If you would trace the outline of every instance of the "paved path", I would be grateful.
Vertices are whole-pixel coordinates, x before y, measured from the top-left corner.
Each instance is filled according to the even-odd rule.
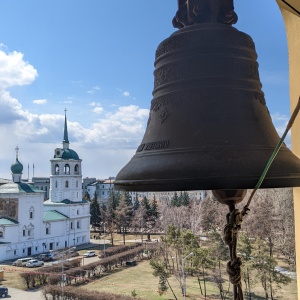
[[[43,295],[41,291],[42,290],[26,291],[14,288],[8,287],[8,290],[9,294],[7,298],[19,300],[40,300],[44,299]]]

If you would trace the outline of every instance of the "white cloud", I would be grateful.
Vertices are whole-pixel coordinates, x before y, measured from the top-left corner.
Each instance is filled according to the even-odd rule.
[[[130,95],[131,94],[127,91],[125,91],[121,94],[125,97],[129,97]]]
[[[5,89],[9,87],[16,86],[20,86],[32,83],[38,75],[37,70],[31,65],[27,62],[23,60],[23,54],[15,51],[11,53],[7,54],[4,51],[0,50],[0,88]]]
[[[47,104],[47,100],[45,99],[39,99],[31,101],[35,104],[39,105],[43,105]]]
[[[95,86],[93,87],[89,90],[86,92],[89,94],[95,94],[96,91],[100,90],[100,87],[99,86]]]
[[[286,122],[287,123],[289,119],[290,118],[286,115],[284,115],[277,113],[273,114],[272,113],[271,117],[273,121],[274,122],[278,122],[278,121],[282,122]]]
[[[66,100],[59,103],[66,104],[71,104],[74,102],[71,100]]]
[[[98,102],[92,102],[88,104],[93,107],[100,106],[102,105]]]
[[[288,125],[289,117],[286,115],[284,115],[279,113],[275,113],[271,115],[272,121],[279,136],[282,137],[282,136],[286,129],[287,123]],[[289,131],[285,139],[285,143],[287,147],[291,148],[291,132]]]
[[[10,178],[10,165],[15,157],[14,149],[18,144],[20,148],[20,160],[25,165],[35,163],[35,176],[48,176],[50,172],[50,166],[47,162],[51,159],[55,148],[60,146],[63,135],[64,114],[37,114],[25,109],[19,100],[13,97],[7,89],[14,86],[32,83],[37,77],[37,72],[34,67],[24,60],[23,54],[15,52],[7,54],[0,50],[0,121],[1,127],[0,140],[4,141],[0,155],[0,177]],[[99,160],[99,164],[106,164],[107,168],[111,170],[109,175],[114,175],[120,167],[132,156],[140,142],[145,129],[149,111],[134,105],[118,107],[104,107],[98,102],[90,102],[90,106],[96,114],[101,116],[89,126],[85,125],[81,119],[76,122],[68,118],[68,126],[70,145],[80,156],[86,159],[85,166],[90,165],[87,169],[94,170],[94,174],[86,171],[85,176],[90,176],[98,174],[95,170],[95,159],[97,155],[105,159]],[[46,99],[34,99],[33,103],[39,105],[48,103]],[[69,97],[64,103],[73,103]],[[95,91],[99,87],[94,87]]]
[[[103,112],[103,108],[98,106],[94,108],[93,111],[94,113],[99,114]]]

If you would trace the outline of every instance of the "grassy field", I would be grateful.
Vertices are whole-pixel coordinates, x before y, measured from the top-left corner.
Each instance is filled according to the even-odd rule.
[[[92,290],[102,291],[126,295],[131,295],[134,290],[137,296],[149,300],[164,300],[175,299],[169,288],[167,293],[162,296],[157,293],[158,279],[152,275],[153,271],[149,264],[148,260],[137,263],[139,264],[134,267],[124,267],[116,269],[112,272],[104,276],[100,279],[94,281],[82,287]],[[18,273],[25,269],[22,268],[17,268],[7,267],[5,271],[3,284],[8,286],[23,289],[27,288],[18,275]],[[198,283],[196,277],[187,277],[187,299],[192,300],[204,299],[205,298],[200,296]],[[277,295],[276,299],[289,300],[297,300],[297,289],[296,282],[294,279],[289,285],[284,287]],[[218,291],[216,287],[212,282],[207,282],[207,294],[210,295],[207,299],[220,299],[218,295]],[[178,281],[174,278],[170,278],[169,281],[178,299],[182,298],[180,287]],[[257,295],[252,298],[254,300],[260,300],[265,299],[263,291],[258,285],[255,289]],[[211,296],[215,293],[215,297]],[[229,286],[225,285],[226,289]]]
[[[139,263],[136,267],[121,268],[116,270],[111,274],[110,274],[85,286],[87,289],[116,293],[127,295],[131,295],[133,290],[136,292],[138,297],[151,300],[164,300],[175,299],[170,290],[163,296],[159,296],[157,291],[158,279],[152,275],[153,271],[150,266],[148,261],[144,261]],[[196,277],[187,277],[187,299],[205,299],[200,294],[198,282]],[[279,293],[276,299],[293,300],[297,300],[297,290],[296,281],[294,280]],[[219,299],[217,287],[211,282],[207,282],[207,294],[210,295],[207,299]],[[180,287],[178,281],[174,278],[170,278],[169,281],[178,299],[182,298]],[[252,300],[257,300],[264,299],[262,296],[264,295],[263,291],[259,286],[256,288],[257,294]],[[225,284],[226,289],[229,286]]]

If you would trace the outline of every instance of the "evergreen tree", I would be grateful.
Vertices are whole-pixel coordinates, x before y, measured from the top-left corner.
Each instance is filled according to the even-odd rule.
[[[94,196],[90,205],[90,223],[93,229],[95,230],[95,228],[100,226],[101,218],[100,211],[100,207],[97,198],[97,194],[95,190]]]
[[[206,280],[207,282],[207,269],[214,267],[213,266],[213,261],[211,257],[210,249],[208,248],[198,248],[193,251],[193,267],[195,270],[197,277],[201,295],[204,295],[204,299],[206,299],[207,295]],[[202,286],[200,276],[202,277],[203,287],[202,289]]]
[[[189,206],[190,204],[190,199],[189,194],[185,191],[184,190],[182,197],[181,205],[182,204],[184,206]]]
[[[151,207],[148,199],[146,196],[144,196],[142,201],[141,202],[141,207],[142,205],[145,209],[148,215],[149,215]]]
[[[276,260],[270,254],[269,247],[265,241],[259,238],[258,237],[253,247],[253,258],[252,262],[254,267],[257,271],[257,275],[263,288],[265,292],[265,299],[269,299],[269,297],[273,300],[275,296],[276,290],[281,288],[282,285],[288,284],[291,280],[290,278],[276,270],[275,268],[277,264]]]
[[[171,206],[178,207],[180,206],[180,201],[177,193],[175,190],[174,195],[171,201]]]
[[[154,220],[158,218],[158,204],[156,199],[154,195],[154,198],[150,206],[150,210],[152,218],[153,220],[154,218]]]
[[[176,300],[178,299],[175,294],[168,280],[169,277],[171,276],[167,269],[165,268],[165,264],[161,262],[153,260],[151,260],[150,263],[151,266],[154,270],[153,274],[155,277],[159,277],[158,292],[160,296],[167,292],[168,288],[170,288]]]
[[[182,206],[184,201],[184,197],[182,192],[181,190],[179,197],[178,196],[178,201],[177,205],[178,207]]]
[[[248,298],[246,299],[251,300],[252,298],[252,289],[254,286],[256,277],[255,279],[251,278],[252,270],[253,272],[252,254],[253,248],[249,237],[244,233],[239,234],[238,247],[239,254],[242,260],[243,265],[242,272],[242,278],[244,282],[245,286],[245,294],[246,294]]]
[[[111,191],[108,203],[108,208],[113,212],[115,211],[119,203],[120,199],[120,192],[113,190],[111,190]]]
[[[133,205],[132,201],[132,197],[128,191],[127,190],[124,194],[125,198],[125,201],[128,207],[132,207]]]
[[[102,224],[103,232],[105,235],[105,225],[104,223],[108,222],[106,221],[107,211],[107,206],[103,203],[100,208],[100,212]]]
[[[134,199],[133,204],[133,210],[134,212],[138,210],[140,206],[140,203],[138,199],[136,199],[138,198]]]

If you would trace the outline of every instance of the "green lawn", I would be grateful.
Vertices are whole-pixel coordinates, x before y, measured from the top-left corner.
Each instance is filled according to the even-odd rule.
[[[138,297],[151,300],[164,300],[175,299],[170,290],[162,296],[157,293],[158,279],[152,275],[153,270],[151,268],[148,261],[142,261],[144,262],[139,262],[137,266],[117,269],[112,273],[85,286],[85,288],[102,291],[127,295],[130,295],[134,289]],[[189,277],[187,279],[187,299],[204,299],[204,296],[200,297],[198,282],[196,277]],[[276,299],[293,300],[297,300],[297,290],[296,281],[292,281],[289,285],[285,287]],[[208,282],[207,287],[207,294],[210,295],[207,299],[220,299],[218,296],[218,291],[214,283]],[[175,278],[170,278],[169,281],[178,299],[182,299],[181,291],[179,284]],[[257,286],[257,295],[252,300],[261,300],[264,295],[262,289]],[[226,289],[229,286],[225,284]],[[215,294],[215,298],[211,295]]]

